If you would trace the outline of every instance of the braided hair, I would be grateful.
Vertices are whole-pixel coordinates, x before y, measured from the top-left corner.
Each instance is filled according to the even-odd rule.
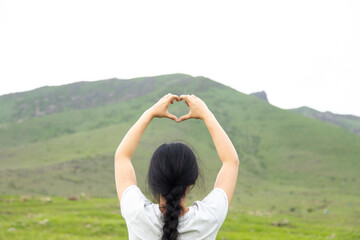
[[[163,218],[164,223],[162,240],[176,240],[179,234],[177,228],[179,221],[179,216],[181,212],[181,200],[185,195],[188,186],[194,185],[199,175],[199,171],[196,157],[192,150],[186,145],[178,142],[176,143],[165,143],[159,146],[155,151],[151,159],[148,174],[148,185],[150,190],[155,197],[159,199],[160,195],[165,198],[166,202],[165,209],[166,211]]]

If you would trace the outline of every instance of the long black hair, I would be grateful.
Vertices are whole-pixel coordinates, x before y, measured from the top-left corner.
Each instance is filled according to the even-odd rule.
[[[177,228],[179,221],[179,217],[181,210],[180,200],[184,197],[188,186],[194,185],[199,175],[199,169],[197,161],[197,158],[191,148],[185,144],[180,142],[175,142],[173,143],[165,143],[159,146],[155,151],[151,159],[148,174],[148,185],[152,194],[159,200],[160,196],[164,197],[166,201],[163,230],[162,240],[176,240],[178,236]]]

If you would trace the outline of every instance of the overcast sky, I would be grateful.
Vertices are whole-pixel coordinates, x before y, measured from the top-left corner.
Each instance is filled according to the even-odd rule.
[[[321,111],[331,111],[336,113],[360,115],[360,1],[332,0],[272,1],[185,0],[173,1],[166,0],[96,1],[64,1],[30,1],[0,0],[0,95],[13,92],[26,91],[46,85],[60,85],[73,82],[98,80],[116,77],[121,79],[177,73],[208,77],[245,93],[265,90],[272,104],[282,108],[295,108],[305,105]]]

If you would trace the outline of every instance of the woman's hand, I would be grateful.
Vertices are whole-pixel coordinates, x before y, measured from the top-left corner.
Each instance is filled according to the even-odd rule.
[[[205,120],[205,118],[212,114],[210,110],[208,108],[204,101],[194,95],[181,95],[179,99],[181,100],[184,99],[186,104],[189,106],[190,110],[188,114],[184,115],[177,120],[177,122],[179,122],[192,118]]]
[[[179,119],[174,115],[168,112],[168,107],[170,103],[173,104],[174,100],[179,101],[180,101],[180,98],[176,95],[169,93],[163,97],[155,104],[150,108],[146,111],[149,111],[152,117],[156,117],[161,118],[166,117],[178,122]]]

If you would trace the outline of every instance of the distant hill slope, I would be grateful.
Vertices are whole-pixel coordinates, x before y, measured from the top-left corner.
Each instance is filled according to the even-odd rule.
[[[336,114],[326,111],[328,112],[321,112],[305,106],[300,108],[292,109],[289,110],[293,111],[302,114],[302,115],[330,123],[341,127],[347,129],[347,130],[360,136],[360,117],[359,117],[352,115],[346,115]]]
[[[30,91],[0,96],[0,194],[17,194],[68,195],[82,192],[98,196],[115,196],[113,161],[115,150],[126,133],[142,113],[164,95],[170,92],[176,94],[195,94],[204,100],[232,140],[237,150],[241,161],[239,178],[234,201],[239,203],[241,197],[266,189],[273,196],[298,189],[311,189],[315,191],[339,191],[349,194],[359,194],[360,151],[360,138],[338,127],[305,117],[293,112],[277,108],[253,96],[249,96],[202,76],[194,77],[184,74],[170,74],[158,76],[137,78],[126,80],[112,79],[93,82],[81,82],[55,87],[44,87]],[[212,187],[221,164],[209,133],[202,121],[193,119],[180,123],[176,123],[168,119],[154,119],[145,132],[134,155],[133,162],[136,170],[139,185],[144,186],[149,159],[156,148],[163,142],[176,141],[183,141],[194,147],[202,160],[207,191]],[[170,106],[169,111],[179,116],[188,112],[188,108],[183,101]]]

